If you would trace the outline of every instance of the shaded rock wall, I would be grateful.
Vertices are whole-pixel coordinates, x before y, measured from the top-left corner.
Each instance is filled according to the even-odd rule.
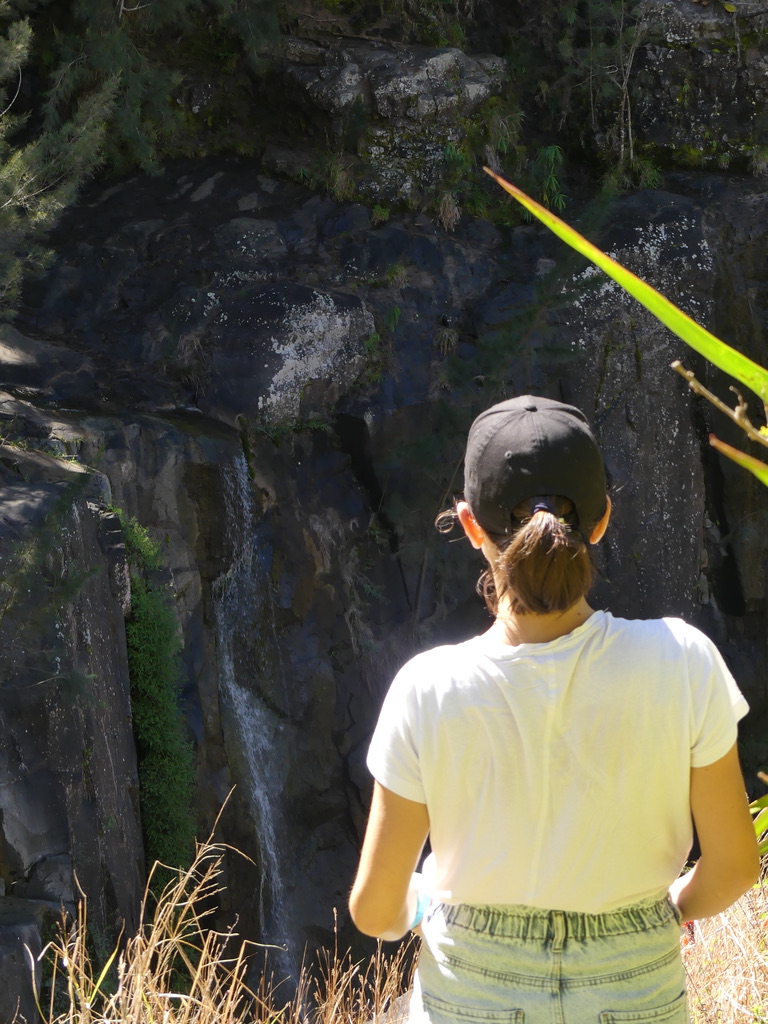
[[[768,95],[768,42],[766,38],[766,13],[759,4],[745,5],[729,16],[719,5],[704,6],[689,2],[677,3],[666,0],[650,0],[640,6],[640,42],[631,87],[636,130],[639,139],[667,164],[720,168],[751,166],[756,173],[765,174],[768,142],[768,119],[765,112]]]
[[[64,905],[72,910],[81,890],[87,894],[93,941],[102,950],[114,941],[123,926],[128,932],[136,926],[145,870],[139,822],[138,792],[122,608],[120,550],[114,539],[114,519],[91,500],[98,489],[87,475],[46,455],[3,445],[0,454],[3,485],[0,500],[0,555],[2,576],[0,721],[4,739],[0,761],[0,870],[5,896],[1,897],[3,978],[0,1011],[4,1019],[11,1020],[17,1004],[28,1020],[36,1019],[23,943],[35,954]],[[3,411],[19,404],[4,396]]]
[[[143,876],[123,620],[130,603],[125,553],[112,505],[136,517],[161,544],[183,637],[184,699],[196,752],[199,835],[205,837],[233,785],[218,834],[251,858],[228,857],[220,913],[246,936],[284,944],[279,972],[295,971],[303,947],[328,942],[338,907],[342,942],[358,944],[344,911],[370,792],[364,753],[384,691],[395,669],[420,646],[469,636],[489,621],[470,586],[480,568],[471,549],[436,536],[432,521],[462,488],[461,460],[466,429],[477,411],[509,394],[531,391],[573,401],[590,415],[604,447],[615,510],[613,527],[600,547],[596,602],[624,615],[682,614],[718,640],[754,708],[746,747],[748,768],[766,760],[766,490],[713,454],[706,442],[710,429],[738,443],[731,426],[690,393],[668,364],[679,356],[727,401],[729,385],[609,283],[533,224],[504,231],[465,216],[448,235],[419,211],[389,216],[274,177],[275,167],[300,169],[307,152],[267,150],[264,162],[223,158],[174,164],[159,175],[94,186],[52,241],[58,256],[43,281],[27,288],[22,316],[0,332],[3,609],[4,660],[0,870],[7,893],[23,900],[8,956],[39,903],[71,902],[74,867],[106,937],[122,918],[132,926]],[[768,194],[756,179],[674,173],[659,189],[590,204],[582,210],[590,237],[754,359],[766,363]],[[322,130],[344,146],[351,112],[361,104],[393,146],[381,145],[381,167],[394,177],[392,194],[369,151],[371,199],[417,194],[424,183],[396,146],[415,137],[414,152],[427,157],[466,129],[453,115],[470,116],[502,86],[503,68],[450,50],[411,49],[400,61],[379,45],[345,42],[329,47],[297,42],[273,82],[304,120],[320,109]],[[681,146],[674,83],[733,23],[721,13],[686,3],[702,24],[690,36],[680,37],[671,5],[657,4],[637,60],[650,91],[633,97],[638,138],[669,154]],[[749,153],[735,92],[721,124],[744,163]],[[441,174],[439,158],[419,165],[433,186]],[[759,45],[748,57],[757,75]]]
[[[215,784],[224,759],[214,734],[207,744],[199,694],[214,693],[206,702],[207,721],[217,718],[215,658],[205,644],[199,564],[206,566],[207,551],[198,542],[197,522],[207,507],[200,497],[199,463],[216,475],[218,462],[230,460],[240,451],[239,435],[216,423],[207,436],[198,422],[195,437],[181,426],[149,418],[130,420],[53,412],[3,393],[0,406],[5,444],[0,449],[3,480],[0,537],[3,589],[0,629],[4,638],[0,713],[5,737],[0,792],[0,871],[6,895],[0,902],[7,941],[1,954],[13,962],[23,930],[35,922],[37,947],[59,919],[61,905],[72,909],[82,890],[87,898],[90,929],[97,952],[108,951],[124,927],[126,935],[136,927],[145,874],[124,620],[130,606],[130,585],[119,518],[109,510],[112,502],[153,523],[174,583],[178,613],[188,638],[184,653],[187,678],[196,680],[194,690],[188,687],[189,723],[206,752],[199,769],[209,778],[209,807],[200,813],[210,823],[227,795],[228,783]],[[1,1011],[9,1021],[17,997],[28,1020],[35,1019],[26,972],[18,966]],[[20,336],[10,330],[6,337],[21,359]],[[151,482],[139,466],[153,464]],[[36,382],[48,385],[44,370]],[[84,464],[99,468],[83,473]]]
[[[433,517],[461,488],[461,456],[466,428],[477,410],[506,394],[531,390],[575,401],[591,416],[604,446],[615,507],[614,527],[601,547],[597,600],[620,615],[682,614],[716,636],[753,704],[756,719],[766,714],[764,564],[765,493],[712,457],[704,441],[714,417],[668,367],[680,355],[709,380],[706,369],[621,292],[583,264],[569,261],[552,238],[530,225],[502,234],[481,222],[465,221],[450,238],[419,216],[374,226],[364,207],[336,203],[266,177],[245,162],[188,164],[111,191],[108,210],[96,190],[77,213],[88,247],[62,240],[56,267],[19,328],[60,340],[92,370],[94,384],[66,401],[100,413],[39,411],[57,398],[42,368],[34,398],[8,436],[37,449],[69,443],[78,460],[97,469],[90,487],[146,524],[164,547],[185,640],[185,698],[197,747],[200,832],[204,834],[231,785],[237,786],[221,824],[222,836],[254,860],[230,859],[221,913],[239,916],[241,931],[287,945],[281,966],[290,971],[303,945],[326,940],[339,907],[344,941],[355,941],[343,912],[370,789],[363,757],[377,708],[392,671],[420,645],[472,633],[487,621],[470,588],[479,567],[468,550],[434,535]],[[592,236],[694,314],[762,359],[765,276],[760,229],[768,197],[751,183],[679,175],[662,190],[620,198],[605,212]],[[270,231],[248,233],[248,252],[216,240],[242,237],[242,205],[257,205]],[[328,360],[303,359],[291,346],[306,335],[329,348]],[[293,308],[304,309],[309,291],[319,297],[309,330],[297,333]],[[131,259],[107,260],[119,240],[130,239]],[[5,344],[23,351],[25,335],[9,332]],[[287,400],[266,401],[276,380]],[[27,877],[33,859],[28,855],[14,877]],[[95,299],[88,309],[81,299],[86,281]],[[55,853],[68,851],[64,828]],[[150,215],[138,228],[134,210]]]

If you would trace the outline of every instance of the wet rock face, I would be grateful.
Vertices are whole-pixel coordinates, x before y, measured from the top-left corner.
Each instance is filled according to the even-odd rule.
[[[480,565],[466,545],[449,544],[432,529],[435,515],[462,487],[461,459],[467,427],[480,409],[509,394],[531,392],[573,401],[588,413],[604,446],[615,509],[613,528],[600,547],[596,602],[624,615],[682,614],[717,637],[759,716],[764,713],[766,540],[758,529],[767,495],[710,455],[705,439],[713,425],[728,439],[727,425],[691,395],[668,363],[680,356],[727,399],[727,387],[620,291],[583,264],[564,260],[561,244],[530,224],[506,233],[466,219],[449,238],[420,215],[373,225],[369,210],[273,180],[245,161],[182,164],[159,176],[92,191],[59,241],[59,259],[4,343],[14,352],[55,352],[0,402],[10,448],[4,454],[7,517],[25,537],[73,474],[57,455],[94,467],[64,562],[103,569],[81,592],[109,611],[95,625],[75,603],[57,640],[54,607],[41,591],[29,598],[46,611],[36,647],[64,651],[83,676],[102,674],[119,656],[127,591],[119,534],[102,509],[110,501],[138,518],[161,543],[173,582],[184,641],[185,700],[197,750],[200,833],[204,835],[233,784],[237,786],[220,824],[223,838],[253,858],[228,860],[222,914],[239,917],[243,934],[287,943],[290,952],[328,940],[337,906],[344,941],[356,941],[344,910],[370,791],[364,753],[384,690],[396,668],[420,646],[464,638],[488,623],[471,590]],[[768,198],[751,183],[678,175],[662,190],[618,198],[592,233],[595,241],[754,358],[767,360],[760,328],[768,307],[764,231]],[[108,794],[87,812],[79,803],[89,784],[82,753],[89,729],[117,729],[112,714],[59,693],[54,708],[49,684],[35,689],[32,711],[10,692],[0,710],[12,730],[30,714],[36,725],[6,749],[9,806],[3,877],[34,895],[66,886],[67,866],[91,855],[110,877],[122,855],[99,845],[108,812],[137,826],[135,807]],[[65,365],[58,348],[67,350],[69,382],[86,366],[92,383],[68,393],[66,411],[55,409],[51,379]],[[29,664],[19,646],[7,652],[9,674]],[[116,694],[114,703],[124,736],[128,713]],[[123,786],[133,769],[126,759],[116,776]],[[36,784],[26,781],[20,763],[34,768]],[[74,821],[81,822],[82,846],[72,838]]]
[[[212,386],[208,390],[209,410],[223,419],[231,418],[233,409],[240,409],[239,416],[260,417],[267,423],[299,419],[302,390],[316,380],[333,381],[340,390],[353,384],[365,366],[365,341],[374,331],[374,319],[356,296],[312,289],[295,282],[277,282],[254,288],[230,302],[212,319],[209,336],[214,352],[211,361]]]
[[[39,1020],[31,980],[31,964],[36,962],[41,950],[40,921],[31,908],[29,901],[0,897],[0,976],[2,983],[0,990],[0,1014],[3,1020],[12,1021],[18,1019],[30,1022]],[[38,987],[42,973],[38,966],[35,971]]]
[[[3,486],[0,501],[0,555],[2,575],[0,723],[4,736],[0,765],[0,870],[8,899],[0,899],[0,972],[10,971],[8,988],[2,987],[3,998],[19,998],[26,1014],[30,1005],[29,969],[22,943],[40,950],[40,927],[57,919],[61,906],[73,908],[81,888],[89,898],[89,923],[98,942],[112,943],[123,926],[130,931],[136,925],[144,878],[136,772],[122,608],[110,583],[110,568],[102,514],[90,499],[98,489],[98,482],[43,453],[28,453],[7,444],[0,449]]]
[[[0,708],[6,742],[3,747],[2,823],[3,877],[7,887],[20,885],[15,895],[74,903],[73,868],[91,899],[93,927],[104,937],[115,933],[123,920],[130,928],[136,921],[136,898],[141,890],[144,867],[140,844],[138,802],[127,667],[123,637],[123,611],[111,591],[98,511],[84,496],[81,480],[27,483],[4,470],[2,547],[4,568],[3,681]],[[13,543],[20,531],[31,547],[25,549]],[[16,472],[24,472],[24,455],[16,455]]]
[[[308,416],[326,415],[368,370],[376,377],[390,359],[407,358],[410,368],[399,376],[403,389],[429,387],[432,337],[442,332],[442,318],[480,292],[492,270],[491,257],[500,237],[491,227],[459,243],[439,236],[433,224],[419,217],[408,231],[401,222],[372,225],[370,211],[359,205],[338,205],[297,187],[281,185],[244,164],[231,163],[227,169],[208,173],[203,165],[127,189],[126,201],[141,203],[148,218],[137,225],[121,218],[114,186],[91,197],[79,212],[80,223],[89,223],[89,246],[70,248],[44,285],[30,291],[29,334],[72,338],[79,349],[108,369],[70,398],[74,404],[117,403],[148,411],[188,405],[234,426],[240,415],[274,429]],[[105,342],[120,324],[120,354],[135,370],[116,369],[116,352]],[[245,209],[260,213],[259,219],[240,216]],[[421,362],[418,382],[412,371]]]
[[[765,114],[768,97],[768,45],[765,33],[765,14],[752,9],[746,18],[724,11],[721,6],[657,0],[641,4],[641,30],[631,84],[634,126],[639,140],[651,148],[658,157],[692,167],[750,167],[759,174],[765,173],[768,126]]]
[[[614,505],[613,528],[603,546],[604,571],[610,584],[612,608],[624,614],[654,616],[661,603],[667,613],[695,619],[701,610],[696,588],[701,560],[700,544],[680,544],[680,536],[700,536],[703,521],[705,483],[701,469],[701,438],[679,379],[669,369],[674,358],[687,359],[686,346],[661,328],[653,316],[591,266],[570,278],[572,302],[563,313],[572,349],[583,361],[594,390],[594,418],[600,433]],[[653,192],[629,198],[612,210],[601,232],[602,246],[633,272],[653,281],[655,286],[695,318],[707,322],[711,315],[710,294],[714,275],[713,256],[703,230],[701,210],[684,196]]]
[[[125,616],[130,606],[130,585],[120,521],[107,507],[112,500],[152,521],[173,572],[179,613],[190,637],[185,656],[202,694],[213,671],[195,627],[201,613],[199,571],[190,553],[196,543],[195,514],[183,497],[201,451],[210,466],[240,450],[237,435],[218,425],[212,436],[195,440],[167,423],[112,420],[38,408],[3,391],[0,406],[5,444],[1,446],[0,564],[2,568],[0,720],[5,738],[0,759],[0,872],[6,897],[1,899],[0,972],[17,964],[2,992],[27,1007],[31,998],[29,973],[19,952],[31,929],[39,937],[58,922],[62,905],[72,910],[81,890],[87,896],[89,928],[101,948],[108,949],[124,928],[128,934],[135,928],[146,877],[142,838],[125,635]],[[33,389],[36,395],[49,394],[45,368]],[[216,747],[210,744],[204,767],[216,771]],[[137,467],[157,457],[149,482]],[[200,722],[195,706],[190,700],[190,725]],[[208,716],[216,715],[215,703],[209,702]],[[46,372],[57,373],[57,359]]]

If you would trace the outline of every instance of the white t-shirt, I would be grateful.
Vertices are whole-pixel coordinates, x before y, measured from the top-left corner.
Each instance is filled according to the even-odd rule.
[[[542,908],[601,913],[664,894],[684,864],[692,842],[689,790],[691,767],[709,764],[723,756],[736,741],[737,722],[749,709],[715,646],[699,631],[678,619],[624,620],[599,610],[577,629],[548,643],[505,646],[485,636],[418,654],[401,669],[387,694],[369,751],[368,766],[381,785],[407,799],[428,805],[436,893],[444,903],[519,904]]]

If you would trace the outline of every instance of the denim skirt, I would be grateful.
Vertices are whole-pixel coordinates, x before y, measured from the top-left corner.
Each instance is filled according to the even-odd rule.
[[[410,1008],[410,1024],[657,1024],[689,1024],[684,974],[681,957],[679,913],[667,897],[599,915],[543,910],[521,906],[438,905],[426,923]]]

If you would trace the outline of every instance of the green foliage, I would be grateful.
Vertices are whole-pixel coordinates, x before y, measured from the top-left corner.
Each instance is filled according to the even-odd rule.
[[[443,154],[446,172],[445,176],[448,183],[453,183],[458,181],[466,171],[473,167],[475,162],[467,143],[460,147],[450,143],[445,146]]]
[[[401,287],[406,283],[408,276],[408,265],[401,263],[394,263],[388,267],[385,273],[386,284],[396,287]]]
[[[474,3],[470,0],[410,0],[382,0],[381,5],[384,13],[397,23],[404,38],[408,41],[434,46],[448,46],[463,47],[466,42],[466,30],[472,18]]]
[[[398,305],[395,305],[385,312],[384,321],[385,329],[390,333],[394,333],[397,329],[402,311]]]
[[[85,95],[67,97],[66,109],[53,121],[45,120],[42,130],[35,134],[27,132],[28,115],[17,110],[19,93],[32,48],[33,34],[30,19],[19,17],[14,7],[6,0],[0,7],[0,184],[0,316],[6,318],[13,315],[25,272],[41,270],[49,258],[43,242],[46,231],[54,225],[60,214],[74,199],[80,185],[101,163],[106,135],[106,123],[117,88],[117,77],[111,73],[105,74],[98,88]],[[13,137],[23,137],[24,141],[12,145]]]
[[[118,167],[138,165],[145,168],[153,166],[158,151],[179,126],[182,112],[174,98],[194,49],[189,43],[202,32],[206,40],[207,69],[212,77],[222,73],[222,65],[232,69],[239,59],[255,66],[266,43],[276,35],[277,27],[273,6],[265,0],[165,0],[161,3],[132,4],[122,0],[108,4],[100,0],[69,0],[43,27],[43,44],[50,48],[54,64],[44,111],[47,120],[55,124],[73,97],[99,90],[107,77],[120,76],[112,111],[107,153],[110,163]]]
[[[158,861],[172,868],[188,866],[193,854],[195,824],[192,805],[194,768],[192,748],[186,736],[184,719],[180,703],[179,632],[168,589],[157,584],[150,577],[161,565],[160,549],[142,526],[119,510],[115,510],[121,519],[131,571],[131,611],[126,626],[134,731],[138,761],[140,797],[146,856],[149,864]],[[161,871],[154,880],[160,887],[167,881],[167,874]]]
[[[753,816],[753,821],[756,837],[759,843],[759,851],[761,856],[768,856],[768,795],[755,799],[748,805]]]
[[[646,156],[636,156],[632,161],[627,161],[622,165],[617,164],[609,168],[603,176],[603,186],[608,195],[613,195],[619,194],[633,188],[650,189],[657,188],[661,182],[661,173],[650,157]]]
[[[548,208],[553,208],[558,211],[562,211],[566,204],[566,199],[561,187],[559,176],[562,170],[563,160],[563,152],[560,146],[550,145],[541,148],[538,153],[534,162],[534,172],[539,181],[539,192],[543,205]]]
[[[751,172],[755,177],[762,178],[768,177],[768,146],[762,145],[754,147],[750,154],[749,168]]]
[[[381,340],[380,334],[377,332],[371,332],[366,338],[364,342],[365,347],[368,354],[374,357],[378,356],[380,352]]]
[[[188,41],[198,35],[217,39],[226,59],[207,65],[207,76],[215,80],[239,63],[255,66],[266,43],[277,34],[276,12],[270,0],[170,0],[136,4],[121,0],[0,0],[0,316],[13,316],[24,276],[45,267],[48,256],[43,239],[64,210],[73,203],[83,182],[106,161],[114,168],[151,168],[182,126],[184,114],[177,93],[189,66],[184,64]],[[32,94],[22,91],[23,81],[31,75],[39,82]]]
[[[502,158],[515,166],[515,178],[526,164],[526,151],[522,143],[520,133],[523,117],[516,95],[490,97],[470,118],[458,119],[457,126],[463,134],[461,140],[447,143],[443,149],[443,188],[434,195],[431,206],[438,222],[446,232],[451,232],[457,227],[463,213],[489,220],[500,224],[519,223],[521,218],[510,204],[499,200],[498,193],[488,187],[478,174],[479,167],[489,162],[498,166]]]
[[[768,464],[745,453],[711,435],[710,444],[727,457],[754,475],[763,485],[768,487]],[[762,443],[767,445],[766,436],[766,426],[761,427],[759,432],[754,431],[751,424],[747,421],[739,423],[751,439],[762,437]],[[700,390],[700,386],[696,386],[695,378],[691,378],[689,382],[694,390]],[[738,423],[740,418],[734,417]],[[706,397],[710,397],[707,392]]]
[[[353,199],[355,192],[355,182],[351,167],[351,161],[336,153],[326,153],[321,155],[311,167],[302,171],[299,178],[314,190],[326,190],[337,202],[343,202]]]
[[[382,380],[385,366],[385,350],[381,333],[373,330],[364,340],[364,346],[369,359],[361,379],[365,384],[376,385]]]
[[[649,26],[646,9],[635,0],[564,0],[557,4],[523,4],[509,60],[518,89],[535,114],[538,130],[548,137],[562,133],[566,114],[570,124],[580,125],[578,142],[597,155],[607,170],[618,168],[630,185],[640,168],[634,168],[638,155],[634,141],[629,91],[636,53],[645,38]]]
[[[385,271],[375,276],[361,278],[362,282],[372,288],[393,287],[400,287],[407,281],[408,273],[408,265],[401,263],[395,263],[387,267]]]
[[[125,515],[121,509],[114,509],[120,520],[130,565],[139,567],[145,572],[161,569],[162,561],[160,545],[152,538],[147,529],[132,517]]]
[[[249,421],[245,416],[240,415],[240,430],[244,453],[251,475],[253,475],[253,439],[258,436],[266,438],[278,448],[285,442],[291,443],[297,435],[307,432],[333,433],[333,426],[329,419],[321,413],[314,413],[304,416],[298,416],[293,419],[285,419],[274,422],[265,417]]]

